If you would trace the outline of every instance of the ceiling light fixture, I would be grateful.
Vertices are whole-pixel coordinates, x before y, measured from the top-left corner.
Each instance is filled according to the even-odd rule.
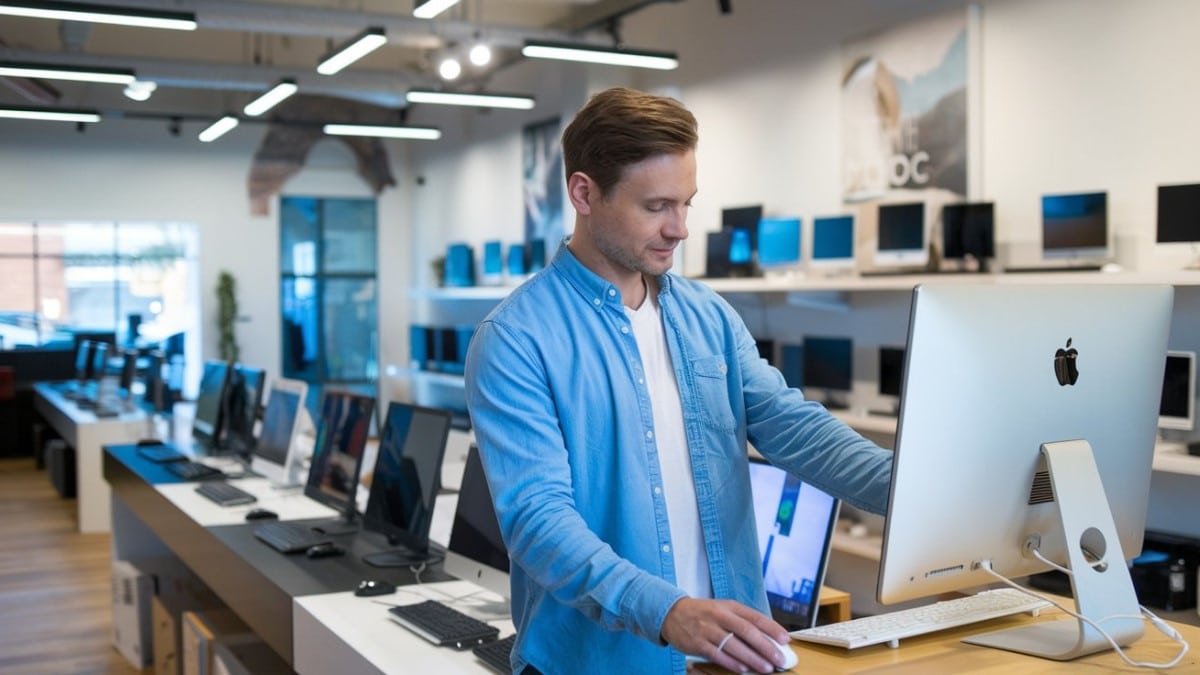
[[[239,122],[238,118],[232,115],[226,115],[214,122],[199,133],[198,138],[201,142],[209,143],[217,139],[234,128],[238,126]]]
[[[428,90],[409,90],[406,95],[408,103],[418,103],[469,106],[526,110],[532,109],[535,104],[535,98],[526,95],[441,92]]]
[[[295,93],[299,88],[292,79],[283,79],[268,91],[247,104],[243,109],[244,114],[254,117],[261,115]]]
[[[52,79],[119,84],[129,84],[135,80],[134,71],[127,69],[93,68],[78,66],[57,66],[42,64],[0,61],[0,76]]]
[[[672,70],[678,67],[678,59],[675,53],[600,47],[596,46],[553,42],[526,41],[521,53],[526,57],[573,61],[664,70]]]
[[[157,87],[156,82],[148,81],[136,80],[125,87],[123,94],[129,98],[136,101],[144,101],[148,100]]]
[[[14,107],[2,107],[0,111],[0,118],[33,120],[40,121],[61,121],[81,123],[82,122],[93,123],[101,121],[101,116],[95,111],[87,110]]]
[[[478,67],[482,67],[487,65],[491,62],[492,56],[492,49],[485,43],[479,42],[471,47],[468,54],[469,61],[474,65]]]
[[[461,75],[462,69],[461,65],[455,57],[446,57],[440,63],[438,67],[438,72],[441,78],[448,81],[455,80]]]
[[[197,26],[194,13],[188,12],[118,7],[54,0],[3,0],[0,4],[0,14],[4,15],[110,24],[141,27],[181,30],[195,30]]]
[[[416,0],[413,12],[413,16],[423,19],[431,19],[440,14],[444,11],[457,4],[460,0]]]
[[[438,140],[442,136],[438,128],[422,127],[373,125],[330,124],[326,124],[323,128],[324,134],[346,136],[360,136],[423,140]]]
[[[384,28],[379,27],[369,27],[335,50],[322,58],[317,68],[317,72],[324,75],[332,75],[338,73],[347,66],[363,57],[386,43],[387,39]]]

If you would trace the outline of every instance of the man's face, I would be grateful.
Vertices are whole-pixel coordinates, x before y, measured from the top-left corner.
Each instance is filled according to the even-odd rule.
[[[655,276],[661,275],[671,268],[675,247],[688,236],[686,217],[696,191],[696,163],[694,151],[682,153],[657,155],[625,168],[620,180],[605,197],[596,196],[590,201],[591,207],[589,230],[594,247],[619,274],[634,272]]]

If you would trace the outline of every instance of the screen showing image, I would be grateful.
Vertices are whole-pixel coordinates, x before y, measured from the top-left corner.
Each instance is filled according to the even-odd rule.
[[[852,387],[852,352],[853,344],[851,338],[819,337],[805,337],[803,352],[803,376],[805,386],[838,391],[850,391]]]
[[[231,371],[226,400],[225,448],[234,452],[249,453],[255,446],[254,427],[258,417],[258,409],[261,403],[262,393],[265,382],[265,371],[238,365]]]
[[[924,250],[924,203],[906,203],[904,204],[888,204],[879,206],[878,233],[878,251]]]
[[[839,503],[831,496],[772,465],[757,460],[750,463],[751,488],[759,546],[763,562],[763,577],[769,603],[777,620],[793,629],[808,628],[815,624],[817,606]]]
[[[426,551],[435,499],[440,486],[440,476],[451,419],[450,412],[393,402],[388,407],[374,470],[370,477],[370,491],[363,522],[368,529],[381,532],[415,552]]]
[[[1107,196],[1105,192],[1083,194],[1049,195],[1042,197],[1043,252],[1051,254],[1061,252],[1069,255],[1107,247]]]
[[[341,512],[348,518],[352,518],[355,510],[354,501],[361,463],[374,407],[374,398],[348,392],[327,390],[322,400],[317,434],[308,478],[305,488],[305,495]]]
[[[880,395],[900,397],[901,392],[905,354],[905,348],[889,347],[879,347],[879,391]]]
[[[819,217],[813,220],[813,231],[812,260],[817,261],[854,259],[854,236],[853,225],[854,221],[852,216]]]
[[[943,233],[943,259],[961,259],[968,255],[979,260],[994,257],[994,205],[990,203],[947,204],[943,209],[942,217]]]
[[[1172,351],[1167,353],[1159,413],[1159,427],[1164,428],[1191,431],[1194,427],[1196,386],[1195,379],[1195,352],[1176,352]]]
[[[758,262],[760,266],[767,267],[792,265],[801,262],[801,220],[797,218],[763,218],[758,225]]]
[[[214,444],[221,435],[223,420],[223,404],[229,371],[226,363],[218,361],[208,361],[204,365],[198,394],[195,405],[195,414],[193,422],[193,436],[202,443]]]
[[[745,231],[748,235],[750,250],[757,250],[757,234],[758,224],[764,214],[762,204],[739,207],[723,208],[721,216],[721,228],[727,230],[740,229]]]
[[[1167,185],[1159,186],[1157,192],[1157,233],[1156,242],[1161,243],[1177,243],[1200,242],[1200,183],[1186,185]]]

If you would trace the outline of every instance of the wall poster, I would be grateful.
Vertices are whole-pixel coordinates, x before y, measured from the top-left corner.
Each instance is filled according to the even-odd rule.
[[[544,241],[547,260],[552,257],[564,235],[564,216],[563,212],[564,188],[563,167],[560,138],[561,131],[559,117],[525,126],[522,134],[523,154],[523,193],[525,240],[527,245],[536,240]]]

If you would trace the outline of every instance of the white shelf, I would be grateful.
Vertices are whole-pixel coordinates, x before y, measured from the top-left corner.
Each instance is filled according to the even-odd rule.
[[[833,277],[808,277],[803,275],[768,278],[699,279],[719,293],[777,293],[867,291],[910,291],[918,284],[993,285],[1020,285],[1074,283],[1099,284],[1165,284],[1179,286],[1200,286],[1200,270],[1169,270],[1152,272],[1077,272],[954,274],[925,274],[874,276],[849,275]]]
[[[410,289],[409,296],[414,299],[440,301],[457,301],[468,300],[491,301],[501,300],[514,290],[515,286],[475,286],[473,287],[454,287],[416,288]]]
[[[1187,454],[1185,447],[1181,444],[1160,442],[1156,447],[1153,463],[1153,469],[1160,472],[1196,476],[1200,476],[1200,456],[1194,456]]]
[[[855,430],[889,434],[895,435],[897,426],[897,418],[892,416],[861,414],[856,414],[845,411],[833,411],[832,415]]]

